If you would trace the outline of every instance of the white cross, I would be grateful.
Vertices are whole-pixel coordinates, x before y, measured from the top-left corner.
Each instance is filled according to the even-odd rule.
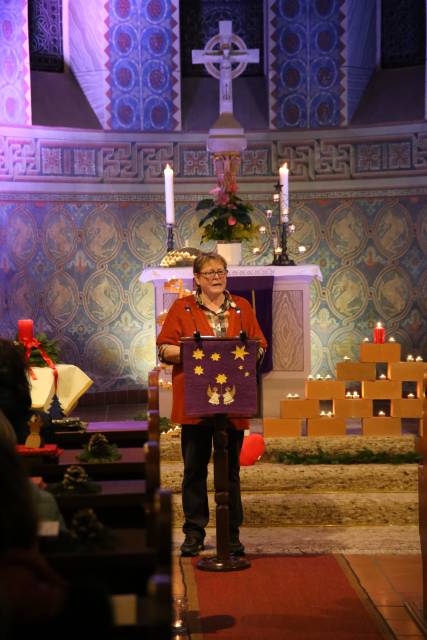
[[[192,60],[193,64],[204,64],[209,74],[220,80],[220,114],[227,113],[233,113],[232,80],[243,72],[248,63],[259,63],[259,49],[248,49],[242,39],[236,35],[232,33],[232,21],[219,21],[219,33],[210,39],[203,50],[192,50]],[[239,63],[233,70],[232,65],[236,63]],[[234,44],[238,48],[232,48]],[[219,63],[219,69],[216,67]]]

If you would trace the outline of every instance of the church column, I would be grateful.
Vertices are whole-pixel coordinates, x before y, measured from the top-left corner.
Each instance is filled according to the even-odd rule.
[[[149,2],[135,3],[128,0],[110,0],[106,2],[88,2],[84,0],[73,0],[69,5],[69,39],[70,65],[98,118],[103,128],[118,131],[142,131],[161,132],[181,130],[181,103],[179,41],[179,0],[158,0]]]
[[[11,0],[6,3],[0,3],[0,123],[15,125],[31,125],[31,90],[28,19],[28,0]]]

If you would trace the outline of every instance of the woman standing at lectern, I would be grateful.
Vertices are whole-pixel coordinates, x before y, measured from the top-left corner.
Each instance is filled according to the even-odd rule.
[[[237,337],[243,330],[249,338],[260,339],[259,358],[263,353],[267,344],[251,306],[245,298],[232,295],[226,290],[227,264],[222,256],[212,252],[199,254],[192,265],[196,287],[195,293],[175,301],[169,311],[157,340],[160,362],[174,365],[172,375],[173,399],[171,420],[182,425],[181,434],[181,445],[184,464],[184,473],[182,485],[182,495],[185,539],[181,547],[182,556],[196,556],[204,547],[205,529],[209,519],[207,488],[207,471],[212,449],[213,428],[211,423],[201,424],[203,420],[185,415],[184,402],[184,375],[181,361],[180,340],[184,337],[192,337],[196,331],[203,335],[222,337]],[[233,418],[228,433],[230,540],[230,552],[235,555],[244,555],[244,547],[239,538],[239,529],[243,520],[243,513],[240,490],[239,461],[244,432],[250,422],[245,418]]]

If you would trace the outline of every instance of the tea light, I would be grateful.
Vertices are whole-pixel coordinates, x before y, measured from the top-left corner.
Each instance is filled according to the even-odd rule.
[[[316,377],[317,380],[321,380],[322,379],[322,375],[321,374],[317,374]]]
[[[252,249],[252,253],[255,255],[256,255],[260,253],[260,249],[259,247],[255,247]]]
[[[295,226],[294,224],[290,224],[288,228],[288,231],[292,233],[295,231]]]
[[[278,202],[280,198],[279,194],[274,194],[273,197],[273,201],[277,203]]]
[[[332,411],[328,411],[327,416],[328,417],[332,417],[333,415]]]
[[[299,394],[295,393],[293,396],[294,399],[298,399],[299,398]]]
[[[271,209],[267,209],[265,212],[266,217],[269,219],[272,217],[273,213]]]
[[[384,374],[382,374],[378,377],[381,379],[386,379],[386,375]]]
[[[259,227],[259,230],[261,234],[264,234],[266,231],[266,227],[263,225]]]
[[[396,342],[395,338],[392,336],[389,338],[389,342],[393,342],[392,343]]]
[[[378,416],[384,416],[386,415],[384,411],[380,410],[378,413]]]
[[[321,416],[325,416],[325,414],[326,416],[325,411],[322,410],[320,413]]]
[[[343,360],[347,361],[351,359],[350,357],[346,355],[346,356],[343,357]]]
[[[410,354],[409,354],[406,359],[408,361],[414,361],[414,356]]]
[[[423,361],[423,358],[420,356],[418,356],[414,359],[418,362]]]
[[[407,398],[413,398],[416,396],[412,393],[408,393],[407,396]]]
[[[310,380],[314,380],[314,379],[313,375],[309,375],[307,379]]]
[[[349,391],[346,392],[346,397],[349,398],[353,397],[353,394]]]
[[[278,247],[275,248],[274,251],[275,254],[281,254],[282,252],[282,248],[278,246]]]
[[[330,374],[327,374],[325,377],[325,379],[331,379],[332,378]]]
[[[290,399],[294,396],[290,393],[288,393],[287,396],[288,399]]]
[[[363,340],[363,342],[369,342],[369,338],[368,337],[364,337]]]
[[[358,398],[360,397],[358,392],[356,391],[354,391],[353,394],[353,398]]]
[[[299,253],[305,253],[307,250],[306,246],[302,245],[299,245],[298,249],[299,251]]]

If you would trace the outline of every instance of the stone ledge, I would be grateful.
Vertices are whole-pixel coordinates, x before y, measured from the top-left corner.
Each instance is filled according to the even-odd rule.
[[[296,492],[300,493],[315,492],[367,492],[380,492],[416,492],[418,485],[418,466],[414,464],[396,465],[379,464],[353,465],[291,465],[267,463],[258,463],[253,466],[241,468],[241,484],[242,492],[248,491],[253,492],[257,491],[277,493],[279,491],[286,493]],[[176,493],[181,492],[181,486],[183,467],[182,462],[162,461],[161,466],[162,487],[170,489]],[[208,490],[213,492],[213,464],[209,466],[208,483]]]
[[[244,509],[244,526],[252,527],[342,525],[348,526],[399,525],[418,525],[418,497],[416,493],[405,493],[385,494],[381,493],[363,494],[300,494],[296,495],[245,493],[242,497]],[[181,497],[175,494],[173,498],[174,516],[174,526],[180,526],[182,519]],[[210,526],[215,524],[215,506],[213,494],[209,496]]]
[[[269,462],[278,451],[293,451],[308,454],[315,454],[319,448],[330,453],[357,452],[367,448],[375,452],[386,451],[393,453],[408,453],[416,450],[416,436],[410,435],[395,437],[367,437],[354,435],[356,436],[324,437],[300,437],[278,438],[266,438],[266,451],[260,462]],[[181,461],[181,448],[179,436],[162,435],[160,440],[161,452],[161,459],[165,461]]]

